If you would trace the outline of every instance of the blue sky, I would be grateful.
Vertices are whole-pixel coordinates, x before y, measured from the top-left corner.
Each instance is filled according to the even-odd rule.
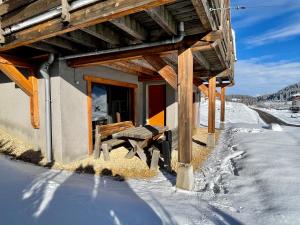
[[[235,66],[235,86],[228,89],[228,94],[246,94],[254,96],[274,92],[286,86],[300,81],[300,0],[231,0],[232,7],[238,5],[247,7],[247,9],[231,10],[233,28],[236,30],[237,52],[238,60]]]

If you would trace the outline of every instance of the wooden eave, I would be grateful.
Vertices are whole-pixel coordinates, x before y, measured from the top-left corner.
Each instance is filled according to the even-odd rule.
[[[143,0],[139,1],[131,0],[124,1],[112,0],[106,0],[80,8],[70,13],[72,21],[68,24],[63,23],[60,17],[43,22],[5,36],[5,42],[0,48],[1,53],[12,56],[18,56],[18,50],[21,46],[25,46],[29,49],[35,49],[38,53],[35,57],[51,53],[58,54],[62,56],[72,54],[82,53],[86,51],[103,50],[143,43],[168,39],[178,34],[177,29],[179,22],[184,22],[186,36],[183,42],[176,44],[157,47],[130,52],[102,55],[90,57],[83,57],[68,61],[69,65],[76,67],[93,66],[102,65],[135,74],[142,80],[158,79],[158,71],[148,69],[152,66],[144,60],[143,55],[157,53],[168,65],[177,70],[177,55],[178,49],[187,46],[192,48],[194,56],[194,73],[196,77],[206,79],[213,74],[217,74],[229,69],[225,76],[219,76],[222,80],[233,82],[233,51],[229,10],[209,11],[210,7],[228,6],[229,2],[225,0],[213,0],[209,1],[197,0]],[[54,7],[60,5],[61,0],[8,0],[0,5],[0,15],[2,19],[2,28],[4,29],[14,24],[43,13]],[[209,33],[211,39],[204,37]],[[218,37],[211,35],[213,31]]]

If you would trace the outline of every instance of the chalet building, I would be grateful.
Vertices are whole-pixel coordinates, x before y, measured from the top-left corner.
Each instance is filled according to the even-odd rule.
[[[94,131],[96,124],[110,124],[122,121],[133,121],[135,126],[148,124],[165,126],[174,131],[178,129],[178,148],[179,160],[183,169],[178,171],[178,176],[184,179],[189,176],[192,148],[192,128],[199,126],[196,118],[200,91],[209,99],[208,145],[214,146],[215,119],[215,99],[220,97],[222,104],[221,122],[224,122],[225,88],[234,84],[235,39],[231,26],[229,0],[100,0],[4,0],[0,5],[1,26],[0,69],[0,128],[9,132],[34,145],[37,150],[41,150],[50,161],[69,162],[82,158],[93,153]],[[189,189],[191,185],[179,184],[183,188]]]

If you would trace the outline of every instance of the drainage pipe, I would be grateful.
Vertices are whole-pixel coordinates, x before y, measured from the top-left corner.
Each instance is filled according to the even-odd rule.
[[[182,41],[183,41],[184,37],[185,37],[184,28],[184,24],[185,23],[181,22],[179,24],[179,34],[178,36],[174,36],[170,39],[155,42],[138,44],[129,46],[116,48],[104,50],[97,51],[79,54],[70,55],[68,56],[60,57],[59,60],[64,60],[77,58],[91,56],[101,55],[105,54],[112,53],[120,52],[130,50],[135,50],[144,48],[148,48],[160,46],[170,44],[176,44]]]
[[[4,31],[3,35],[8,35],[23,29],[34,25],[56,17],[62,14],[62,6],[59,6],[46,12],[42,14],[21,22],[10,26],[5,28]],[[70,4],[70,8],[69,11],[73,11],[90,4],[91,4],[101,1],[99,0],[76,0]]]
[[[54,55],[50,54],[48,61],[44,62],[41,66],[39,71],[42,76],[45,80],[45,110],[46,130],[46,148],[47,162],[50,163],[52,162],[52,137],[51,110],[51,95],[49,69],[50,65],[54,62]]]

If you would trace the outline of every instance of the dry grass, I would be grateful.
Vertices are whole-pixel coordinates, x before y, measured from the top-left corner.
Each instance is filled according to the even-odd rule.
[[[192,159],[192,163],[194,170],[201,168],[203,164],[211,153],[212,149],[206,147],[207,139],[207,128],[198,128],[193,130],[193,146]],[[172,169],[177,172],[177,169],[179,165],[178,160],[178,152],[173,150],[172,155]],[[216,140],[218,140],[219,136],[219,131],[216,131]]]
[[[46,160],[42,155],[40,151],[34,151],[32,146],[12,136],[1,130],[0,131],[0,153],[12,156],[13,158],[36,164],[37,165],[54,168],[54,169],[74,171],[80,173],[89,173],[113,176],[117,178],[147,178],[155,176],[158,172],[154,171],[150,171],[148,165],[141,160],[136,156],[131,159],[124,158],[128,151],[126,148],[122,147],[112,150],[110,154],[110,161],[104,161],[102,153],[99,159],[95,159],[91,156],[71,163],[65,164],[55,162],[51,165],[47,164]],[[193,142],[193,157],[192,164],[195,170],[201,167],[211,152],[211,149],[205,147],[207,136],[207,128],[202,128],[194,131],[193,139],[197,141],[197,144]],[[177,152],[176,150],[172,152],[172,168],[175,172],[178,166],[177,157]],[[218,132],[216,136],[218,137]]]

